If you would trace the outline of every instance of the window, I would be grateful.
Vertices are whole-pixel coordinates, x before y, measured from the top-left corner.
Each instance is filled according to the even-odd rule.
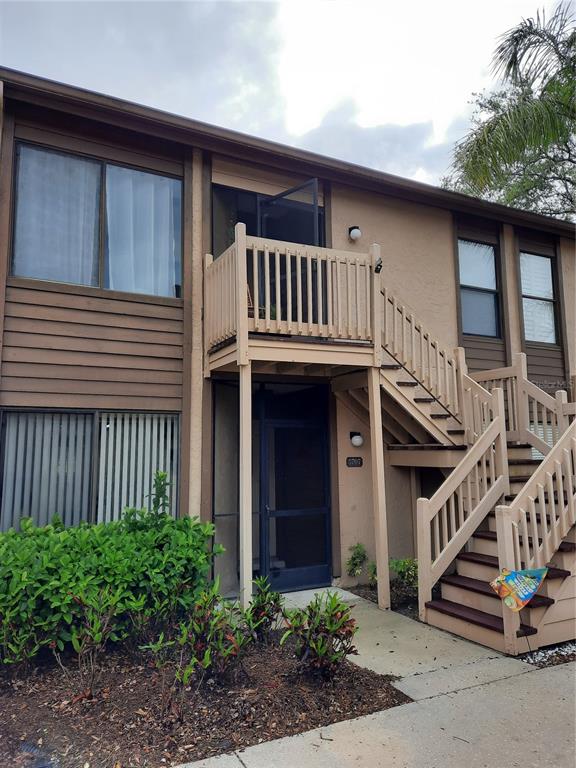
[[[496,266],[495,246],[463,239],[458,239],[458,247],[461,309],[462,315],[462,333],[469,335],[475,335],[500,338],[500,327],[498,284]]]
[[[553,344],[557,343],[557,337],[555,315],[555,299],[551,257],[524,252],[520,252],[520,266],[525,341],[533,341]]]
[[[173,514],[177,509],[177,492],[179,479],[179,416],[175,414],[129,413],[23,412],[5,412],[2,421],[2,496],[0,510],[0,530],[17,527],[22,517],[31,517],[37,525],[46,525],[56,513],[65,525],[74,525],[94,518],[97,523],[118,519],[123,509],[129,507],[148,507],[155,471],[167,471],[171,485]]]
[[[98,287],[127,292],[170,297],[180,297],[181,279],[182,185],[179,179],[19,143],[17,148],[16,193],[12,274],[16,276]]]

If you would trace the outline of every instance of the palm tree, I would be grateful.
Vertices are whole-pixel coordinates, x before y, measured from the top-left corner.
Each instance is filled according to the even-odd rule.
[[[476,121],[470,132],[455,148],[452,179],[454,187],[481,196],[499,187],[519,163],[532,162],[535,156],[545,157],[550,147],[561,147],[571,163],[576,164],[573,151],[576,122],[575,82],[576,70],[576,31],[569,3],[561,2],[548,20],[544,11],[537,13],[536,18],[527,19],[501,36],[493,58],[492,67],[494,74],[502,78],[507,92],[503,108],[496,110],[486,119]]]

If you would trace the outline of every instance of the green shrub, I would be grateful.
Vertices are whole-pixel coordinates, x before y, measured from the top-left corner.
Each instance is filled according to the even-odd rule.
[[[369,586],[374,587],[377,585],[377,566],[375,561],[371,561],[368,563],[367,570],[368,582]]]
[[[325,679],[333,676],[348,655],[357,653],[352,641],[357,630],[356,621],[351,616],[350,607],[341,601],[336,593],[327,592],[317,595],[306,608],[287,612],[285,616],[288,628],[280,640],[282,646],[292,636],[295,640],[295,654],[305,668],[319,672]]]
[[[360,543],[357,543],[349,548],[351,554],[350,558],[347,560],[345,565],[348,576],[358,578],[361,574],[363,569],[367,562],[368,558],[366,549],[364,545]]]
[[[390,569],[395,573],[397,577],[405,586],[412,587],[417,587],[418,583],[418,567],[417,560],[413,558],[405,558],[403,559],[390,559],[389,562]]]
[[[256,639],[261,642],[269,639],[271,633],[276,627],[279,619],[282,614],[284,600],[281,594],[271,588],[269,581],[267,577],[260,577],[254,580],[256,590],[249,607],[246,612],[246,620],[248,627]]]
[[[209,549],[214,527],[187,517],[176,519],[161,511],[153,513],[131,510],[118,522],[63,529],[59,524],[38,528],[29,521],[22,521],[21,532],[10,531],[0,535],[0,661],[7,664],[30,660],[45,646],[61,653],[67,646],[74,646],[81,658],[93,659],[106,642],[137,634],[144,636],[161,622],[185,616],[206,584],[213,556]]]

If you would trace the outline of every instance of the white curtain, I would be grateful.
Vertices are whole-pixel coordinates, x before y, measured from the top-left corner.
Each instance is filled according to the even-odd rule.
[[[100,194],[100,164],[86,159],[21,145],[18,151],[13,275],[86,285],[98,285],[98,214]]]
[[[135,170],[109,165],[106,170],[107,243],[106,262],[106,287],[116,290],[164,296],[179,296],[181,249],[181,181]]]

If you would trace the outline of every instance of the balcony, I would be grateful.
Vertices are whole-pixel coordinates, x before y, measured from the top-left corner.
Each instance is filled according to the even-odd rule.
[[[237,224],[234,243],[216,259],[207,255],[204,285],[206,372],[255,360],[314,364],[363,366],[374,364],[374,339],[380,339],[380,288],[373,269],[380,256],[377,244],[364,254],[246,236],[245,225]]]

